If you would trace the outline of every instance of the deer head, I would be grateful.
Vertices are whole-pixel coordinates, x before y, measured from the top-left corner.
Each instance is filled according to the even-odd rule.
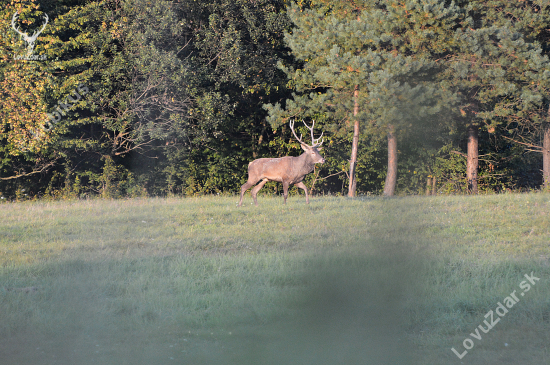
[[[34,50],[34,44],[39,35],[43,32],[49,20],[48,14],[44,14],[45,18],[45,22],[40,30],[34,32],[32,36],[29,36],[27,33],[23,32],[17,28],[15,23],[19,15],[18,11],[13,15],[11,23],[12,27],[18,34],[22,36],[24,40],[28,43],[27,52],[27,56],[31,56]]]

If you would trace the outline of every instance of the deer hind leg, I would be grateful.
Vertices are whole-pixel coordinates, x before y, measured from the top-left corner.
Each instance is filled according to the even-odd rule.
[[[242,206],[243,198],[244,194],[248,189],[254,185],[254,182],[250,182],[250,180],[243,185],[242,184],[240,195],[240,200],[238,204],[239,207]]]
[[[288,198],[288,193],[289,183],[287,182],[283,182],[283,190],[284,204],[286,204],[287,196]]]
[[[299,183],[294,184],[295,186],[304,190],[306,199],[306,203],[309,204],[309,200],[307,188],[303,182],[299,182]]]
[[[268,179],[263,179],[261,182],[252,189],[251,194],[253,198],[254,202],[254,203],[257,207],[257,194],[260,189],[267,183]]]

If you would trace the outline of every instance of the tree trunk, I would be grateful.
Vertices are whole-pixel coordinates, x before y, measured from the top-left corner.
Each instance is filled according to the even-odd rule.
[[[359,134],[359,121],[355,118],[354,123],[354,133],[352,143],[352,150],[350,162],[349,182],[348,197],[355,197],[356,193],[356,178],[355,173],[358,148]],[[356,85],[354,92],[354,108],[353,113],[354,117],[356,117],[358,113],[359,109],[358,102],[358,85]]]
[[[478,194],[478,170],[479,162],[478,158],[479,154],[478,147],[478,127],[471,124],[468,128],[467,161],[467,175],[468,193],[473,194]]]
[[[395,132],[395,128],[390,124],[388,134],[388,159],[387,174],[385,182],[384,191],[384,196],[393,196],[396,188],[397,176],[397,142]]]
[[[543,186],[545,190],[550,190],[550,123],[547,123],[544,131],[543,144],[542,152],[543,154]],[[550,118],[550,109],[549,111],[549,120]]]

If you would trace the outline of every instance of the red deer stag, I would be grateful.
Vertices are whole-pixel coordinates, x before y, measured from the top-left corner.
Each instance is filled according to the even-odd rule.
[[[308,145],[302,141],[302,134],[299,139],[294,130],[294,121],[290,121],[290,127],[294,136],[298,141],[305,152],[301,155],[297,157],[287,156],[280,158],[263,158],[257,159],[249,163],[248,172],[248,181],[241,187],[240,200],[238,206],[242,206],[244,192],[261,180],[261,182],[252,189],[251,194],[255,204],[257,207],[257,192],[269,181],[275,181],[283,184],[283,196],[285,205],[288,194],[288,188],[292,184],[304,190],[306,198],[306,203],[309,203],[308,191],[305,185],[302,181],[307,174],[313,171],[316,163],[324,163],[325,159],[319,154],[323,140],[319,141],[322,137],[315,139],[313,134],[314,120],[311,127],[304,123],[311,133],[312,145]]]

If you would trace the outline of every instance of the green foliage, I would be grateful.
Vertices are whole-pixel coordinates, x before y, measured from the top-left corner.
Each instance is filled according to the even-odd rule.
[[[0,152],[0,191],[6,199],[21,199],[26,196],[108,196],[186,194],[222,194],[236,191],[246,178],[247,164],[257,157],[295,155],[301,153],[287,126],[288,118],[315,120],[317,132],[324,131],[326,163],[306,178],[306,183],[317,193],[342,193],[346,184],[353,120],[360,120],[361,132],[357,165],[358,193],[378,193],[385,176],[385,135],[389,125],[396,127],[399,144],[398,193],[407,194],[423,193],[427,176],[435,175],[441,183],[439,192],[461,192],[466,125],[480,125],[480,189],[497,191],[535,188],[540,185],[541,137],[548,124],[550,77],[548,54],[550,7],[528,1],[357,1],[353,2],[265,0],[256,3],[246,0],[172,1],[121,0],[45,2],[14,0],[0,10]],[[13,58],[26,52],[27,43],[10,27],[14,11],[19,11],[18,27],[30,33],[40,28],[46,14],[50,20],[36,41],[34,52],[46,59],[31,61]],[[82,85],[90,91],[74,102],[54,124],[48,119]],[[354,102],[358,101],[359,113],[354,117]],[[358,100],[352,97],[356,85],[359,91]],[[275,184],[265,191],[279,191]]]
[[[288,77],[290,87],[296,91],[292,99],[286,100],[284,107],[280,104],[265,105],[270,114],[269,120],[274,127],[294,116],[315,119],[315,114],[321,114],[324,128],[341,138],[350,139],[352,120],[359,120],[363,135],[362,140],[373,139],[377,141],[385,134],[390,126],[397,129],[400,135],[412,137],[427,131],[438,133],[443,127],[440,118],[453,104],[456,98],[437,82],[436,77],[441,67],[432,59],[439,55],[434,43],[441,42],[439,36],[428,30],[438,26],[421,17],[414,17],[424,9],[412,5],[406,15],[400,6],[391,7],[376,3],[364,2],[327,7],[323,2],[314,2],[305,8],[292,4],[288,11],[295,28],[285,36],[285,40],[297,58],[304,63],[297,68],[281,65]],[[452,12],[457,10],[451,5],[447,7],[439,6],[431,10],[438,13],[439,23],[449,22],[458,16]],[[359,181],[373,180],[361,164],[366,162],[360,162],[357,170]],[[370,161],[379,182],[384,169],[378,161]],[[421,158],[421,154],[414,152],[414,158]],[[358,91],[357,99],[353,96],[356,87]],[[357,116],[354,108],[355,102],[358,106]],[[421,26],[423,30],[419,32],[415,25]],[[373,158],[368,154],[361,157]]]
[[[63,191],[60,184],[66,184],[63,171],[70,170],[86,186],[86,194],[96,191],[101,194],[114,195],[126,194],[124,189],[117,193],[109,192],[119,186],[100,187],[115,162],[117,171],[133,171],[136,184],[154,195],[175,192],[191,194],[235,190],[251,156],[267,153],[265,116],[260,104],[278,95],[277,77],[282,74],[275,67],[282,45],[282,32],[288,25],[283,2],[269,1],[258,7],[246,1],[241,2],[225,1],[201,3],[191,1],[179,3],[131,0],[76,3],[59,6],[50,5],[42,10],[50,16],[50,31],[59,38],[49,38],[47,68],[53,75],[51,86],[42,96],[51,109],[73,90],[76,82],[85,82],[90,91],[51,132],[56,138],[48,143],[50,156],[27,155],[26,160],[16,156],[7,156],[2,167],[2,177],[20,174],[19,184],[23,183],[24,176],[37,173],[40,166],[47,165],[45,181],[26,179],[34,184],[34,194],[44,193],[45,184],[51,186],[48,191]],[[16,185],[3,189],[9,197],[13,194]],[[18,169],[12,162],[18,158],[25,167]],[[13,147],[3,144],[7,154],[12,154]],[[11,16],[11,8],[2,15]],[[132,180],[122,177],[116,179],[127,181]]]

